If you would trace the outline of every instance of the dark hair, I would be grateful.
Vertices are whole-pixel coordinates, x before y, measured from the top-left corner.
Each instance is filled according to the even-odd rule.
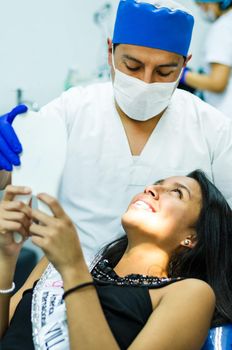
[[[113,45],[114,51],[117,47],[118,46],[121,44],[117,43],[116,43],[114,44]]]
[[[186,176],[194,179],[199,183],[202,194],[202,208],[196,225],[197,243],[194,248],[190,249],[182,248],[175,252],[169,263],[169,276],[174,277],[180,276],[186,278],[195,278],[200,279],[208,283],[212,288],[216,296],[216,305],[215,314],[213,320],[213,326],[220,325],[228,322],[232,322],[232,213],[228,204],[219,190],[208,179],[202,171],[196,170]],[[109,260],[113,267],[116,265],[123,255],[126,249],[128,241],[126,235],[118,240],[108,245],[101,254],[102,258]]]

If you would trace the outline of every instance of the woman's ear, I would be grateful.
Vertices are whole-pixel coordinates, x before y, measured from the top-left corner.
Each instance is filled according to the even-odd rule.
[[[190,249],[194,248],[197,242],[196,237],[195,235],[190,235],[192,236],[187,236],[184,240],[180,242],[180,245]]]

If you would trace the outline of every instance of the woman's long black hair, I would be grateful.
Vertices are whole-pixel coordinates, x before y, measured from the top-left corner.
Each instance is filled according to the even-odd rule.
[[[169,276],[174,277],[196,278],[206,281],[212,288],[216,296],[216,309],[213,321],[214,326],[229,322],[232,322],[232,213],[230,207],[221,193],[207,178],[205,174],[199,169],[188,174],[187,176],[194,179],[199,183],[202,194],[202,209],[197,223],[196,224],[197,243],[194,248],[190,249],[184,248],[175,253],[171,259],[169,265]],[[109,260],[114,267],[121,258],[125,251],[128,243],[126,235],[120,239],[108,245],[101,254],[101,257]]]

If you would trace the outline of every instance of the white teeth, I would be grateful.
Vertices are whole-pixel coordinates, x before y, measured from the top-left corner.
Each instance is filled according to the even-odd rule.
[[[139,200],[133,204],[138,208],[148,211],[152,212],[152,210],[148,204],[140,200]]]

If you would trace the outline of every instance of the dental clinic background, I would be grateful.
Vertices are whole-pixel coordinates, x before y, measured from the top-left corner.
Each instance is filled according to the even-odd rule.
[[[107,59],[107,37],[111,36],[118,0],[107,1],[103,0],[22,0],[18,1],[12,0],[5,1],[0,0],[0,115],[6,113],[19,103],[26,103],[31,110],[37,110],[48,102],[57,97],[66,89],[75,85],[86,85],[97,80],[110,80]],[[194,54],[189,66],[197,70],[201,66],[202,46],[209,27],[201,18],[199,10],[192,0],[179,0],[180,3],[193,11],[196,22],[190,51]],[[39,248],[34,247],[29,239],[26,243],[26,247],[34,250],[39,258],[42,254]]]
[[[107,65],[107,48],[106,44],[107,36],[111,36],[118,0],[107,1],[103,0],[42,0],[38,1],[28,0],[17,1],[13,0],[4,1],[0,0],[0,104],[0,114],[5,113],[18,103],[25,102],[32,110],[37,110],[48,102],[57,97],[67,88],[74,85],[85,85],[95,80],[109,80],[109,73]],[[201,66],[202,48],[206,33],[209,27],[202,19],[196,5],[190,0],[179,0],[179,2],[192,10],[195,16],[196,22],[191,49],[193,56],[189,66],[197,70]]]

